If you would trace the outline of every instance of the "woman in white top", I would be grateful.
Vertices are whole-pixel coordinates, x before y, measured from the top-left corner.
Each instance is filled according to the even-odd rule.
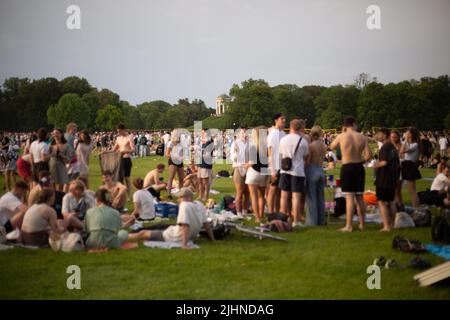
[[[409,128],[405,134],[405,141],[402,146],[399,154],[404,156],[404,160],[402,163],[402,179],[406,181],[409,194],[411,198],[411,202],[414,207],[419,207],[419,201],[418,196],[416,190],[416,180],[421,179],[421,175],[418,166],[418,160],[420,152],[421,147],[420,146],[419,133],[418,129],[414,128]]]
[[[76,149],[76,155],[79,167],[80,177],[84,178],[86,188],[89,188],[89,182],[88,178],[89,172],[89,157],[92,150],[91,138],[88,132],[84,130],[80,132],[79,139]]]
[[[136,178],[133,182],[133,184],[137,190],[133,195],[133,200],[134,208],[133,215],[140,220],[151,220],[155,218],[155,208],[154,199],[152,195],[148,190],[144,189],[144,181],[140,178]]]
[[[166,151],[165,155],[168,160],[168,164],[169,174],[167,188],[170,197],[173,181],[176,175],[178,175],[179,187],[181,187],[184,179],[183,160],[183,148],[180,142],[180,135],[174,132],[171,137],[171,141],[168,142],[166,146]]]
[[[53,189],[45,188],[40,191],[38,196],[37,203],[30,207],[25,214],[21,229],[21,242],[26,245],[39,246],[48,246],[48,239],[51,232],[58,234],[62,233],[66,230],[62,225],[58,223],[56,213],[52,206],[56,197]]]
[[[39,171],[49,171],[49,166],[48,162],[50,158],[49,151],[49,146],[47,143],[48,133],[45,128],[40,128],[37,133],[37,140],[33,141],[30,146],[30,155],[32,166],[33,180],[34,184],[37,184],[39,180]]]
[[[246,216],[249,206],[249,191],[248,187],[245,183],[246,173],[245,163],[249,161],[249,143],[247,137],[245,128],[241,128],[235,141],[231,145],[230,152],[231,158],[233,162],[233,181],[235,186],[236,192],[235,198],[236,210],[238,216]]]

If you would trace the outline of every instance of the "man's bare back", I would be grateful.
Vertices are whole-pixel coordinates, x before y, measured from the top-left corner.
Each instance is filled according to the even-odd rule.
[[[146,188],[150,187],[159,183],[159,174],[157,169],[154,169],[148,173],[144,179],[144,188]]]
[[[330,146],[332,149],[336,149],[339,144],[342,156],[342,164],[357,163],[363,163],[371,158],[371,153],[368,142],[367,137],[366,137],[360,133],[350,129],[347,129],[346,131],[337,136]]]

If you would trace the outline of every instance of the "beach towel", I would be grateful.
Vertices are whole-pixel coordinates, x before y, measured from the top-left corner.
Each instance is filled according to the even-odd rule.
[[[154,248],[168,249],[177,248],[181,248],[181,243],[179,242],[175,242],[157,241],[144,241],[143,243],[145,247]],[[192,249],[196,249],[200,248],[200,247],[191,241],[188,242],[188,247]]]

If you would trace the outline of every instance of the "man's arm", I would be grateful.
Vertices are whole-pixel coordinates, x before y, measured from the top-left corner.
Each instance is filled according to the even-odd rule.
[[[332,150],[336,150],[340,142],[340,140],[341,134],[339,134],[331,143],[329,147]]]
[[[369,161],[372,157],[372,152],[369,145],[368,140],[365,136],[364,156],[364,160],[367,161]]]

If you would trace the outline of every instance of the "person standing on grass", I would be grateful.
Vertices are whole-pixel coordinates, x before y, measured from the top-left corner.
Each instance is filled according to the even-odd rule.
[[[131,188],[132,188],[130,180],[131,173],[132,167],[132,162],[131,157],[133,153],[135,148],[132,136],[128,134],[123,124],[119,124],[117,127],[117,136],[115,144],[113,150],[120,153],[122,157],[121,160],[121,165],[123,169],[124,177],[124,181],[122,181],[125,185],[127,189],[128,201],[131,201]]]
[[[341,180],[341,188],[346,200],[346,226],[339,231],[350,232],[354,229],[352,221],[355,207],[355,202],[359,220],[359,229],[364,231],[365,221],[365,204],[363,198],[365,183],[365,170],[363,164],[372,158],[372,154],[369,145],[367,137],[358,132],[356,121],[353,117],[346,117],[343,124],[342,133],[337,136],[329,147],[334,150],[340,147],[342,158],[342,164],[340,176]]]
[[[422,176],[418,168],[419,153],[420,155],[421,147],[419,137],[419,131],[415,128],[409,128],[405,134],[405,140],[400,151],[400,155],[404,155],[404,160],[402,163],[402,171],[401,173],[402,179],[406,181],[408,191],[410,195],[411,201],[413,207],[419,207],[419,200],[416,189],[416,180],[420,180]]]
[[[295,119],[290,122],[290,130],[288,135],[284,136],[281,140],[279,149],[282,159],[291,158],[291,168],[281,168],[280,175],[279,187],[281,191],[280,208],[281,212],[288,216],[291,212],[293,220],[292,223],[293,227],[297,226],[301,226],[300,220],[301,200],[301,195],[305,190],[305,160],[309,153],[308,142],[302,137],[301,132],[305,125],[304,121],[300,119]]]
[[[200,163],[196,166],[198,166],[199,190],[199,199],[204,202],[208,200],[210,188],[210,180],[212,176],[213,158],[214,145],[210,137],[208,129],[202,129],[202,141],[201,148],[199,148],[200,156]]]
[[[15,140],[11,140],[8,149],[7,154],[6,152],[7,163],[5,171],[5,180],[6,190],[9,191],[12,189],[12,185],[16,182],[17,168],[17,162],[19,158],[19,154],[20,148],[16,141]]]
[[[79,169],[78,162],[76,154],[76,140],[77,124],[72,122],[66,125],[66,132],[64,135],[64,137],[67,142],[69,157],[67,165],[67,171],[69,179],[69,182],[74,180],[78,178],[79,173]],[[64,193],[68,191],[68,184],[65,185]]]
[[[52,178],[55,184],[55,189],[59,191],[67,190],[66,186],[69,182],[69,178],[66,165],[70,162],[71,156],[70,146],[68,145],[66,140],[61,129],[54,129],[52,135],[53,139],[50,148],[50,156],[49,167]]]
[[[309,151],[306,169],[306,197],[308,208],[308,214],[307,223],[310,225],[325,225],[325,197],[324,192],[325,176],[323,168],[323,160],[324,160],[327,148],[322,139],[323,135],[322,127],[318,126],[314,126],[311,130],[310,134],[312,142],[309,146]]]
[[[76,148],[76,155],[78,163],[80,173],[80,177],[84,179],[87,188],[89,188],[89,157],[92,151],[91,138],[87,131],[84,130],[79,133],[79,139]]]
[[[248,187],[245,183],[246,175],[246,171],[245,164],[249,159],[249,143],[247,138],[246,131],[243,127],[239,131],[238,136],[231,146],[231,158],[233,162],[233,181],[235,186],[236,192],[235,198],[236,210],[238,216],[243,217],[247,216],[249,205],[249,191]]]
[[[444,132],[439,135],[439,139],[438,141],[440,153],[441,157],[442,157],[446,156],[448,144],[447,136],[445,132]]]
[[[401,167],[401,166],[403,159],[401,154],[400,153],[402,146],[401,137],[399,132],[395,130],[392,130],[390,134],[390,141],[394,146],[396,149],[399,156],[399,168],[400,170],[399,175],[399,179],[396,184],[395,197],[395,201],[398,211],[402,211],[404,206],[403,204],[402,189]]]
[[[269,129],[269,133],[267,139],[269,166],[271,177],[268,189],[267,198],[267,205],[269,213],[279,212],[280,208],[280,190],[278,186],[279,182],[280,174],[280,166],[281,158],[279,149],[280,141],[286,134],[284,130],[286,122],[286,119],[284,115],[280,113],[276,113],[273,117],[273,127]]]
[[[180,142],[180,135],[174,132],[171,136],[171,140],[165,145],[165,155],[168,160],[169,177],[168,178],[167,190],[170,198],[172,189],[173,181],[176,175],[178,176],[179,186],[180,188],[184,179],[183,158],[183,148]]]
[[[176,225],[171,226],[164,230],[144,230],[133,234],[129,234],[128,239],[131,240],[147,240],[173,242],[181,243],[182,249],[189,249],[188,242],[195,239],[203,227],[205,229],[210,239],[214,241],[214,235],[210,223],[207,223],[206,210],[203,204],[198,201],[193,201],[194,193],[187,188],[181,188],[179,192],[175,195],[179,198],[179,211]]]
[[[266,135],[267,131],[266,127],[260,126],[252,129],[251,137],[251,141],[249,145],[249,160],[245,165],[245,169],[247,170],[245,182],[249,189],[253,213],[257,223],[261,223],[264,217],[265,199],[265,192],[269,177],[268,174],[267,144]]]
[[[32,166],[33,180],[33,184],[37,184],[39,181],[39,171],[49,171],[49,166],[48,162],[50,158],[49,151],[49,146],[46,141],[47,141],[48,131],[44,128],[40,128],[37,132],[37,139],[31,143],[30,148],[30,153]]]
[[[400,170],[400,164],[399,155],[396,148],[390,141],[390,131],[385,128],[379,128],[377,134],[377,141],[382,143],[378,156],[378,160],[375,165],[375,176],[376,194],[378,201],[378,205],[383,223],[383,227],[380,231],[390,231],[393,226],[395,218],[396,208],[394,198],[395,200],[396,187],[399,182]]]

